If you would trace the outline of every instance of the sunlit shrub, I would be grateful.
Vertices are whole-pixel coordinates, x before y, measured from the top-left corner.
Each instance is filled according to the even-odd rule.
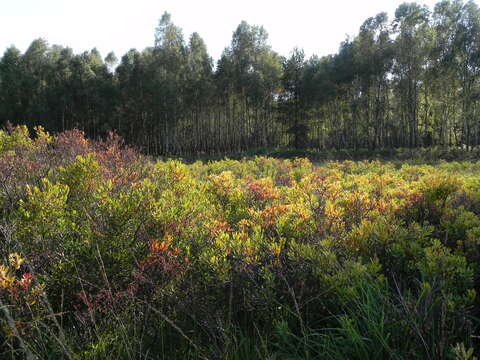
[[[2,300],[25,329],[25,342],[40,353],[80,354],[85,357],[105,356],[107,347],[115,343],[115,336],[130,337],[120,352],[128,351],[129,346],[174,358],[180,352],[198,354],[231,346],[239,333],[248,338],[270,337],[277,323],[303,346],[309,345],[310,331],[316,329],[334,345],[353,346],[353,336],[364,336],[359,343],[367,353],[381,340],[406,358],[427,356],[441,358],[453,351],[469,356],[457,343],[472,347],[476,329],[472,319],[480,314],[477,297],[480,253],[480,168],[477,163],[443,163],[438,166],[393,164],[376,161],[311,163],[308,159],[282,160],[260,157],[249,159],[187,164],[177,160],[151,162],[112,133],[102,141],[87,140],[81,131],[75,130],[52,136],[39,127],[31,135],[24,126],[0,132],[0,237],[6,245],[1,250],[0,279]],[[21,350],[20,339],[3,319],[1,332],[12,353]],[[404,335],[369,337],[368,331],[382,327]],[[41,321],[49,331],[26,333]],[[353,355],[352,348],[336,349],[339,353]],[[381,317],[371,311],[378,306]],[[266,352],[274,350],[265,342]]]

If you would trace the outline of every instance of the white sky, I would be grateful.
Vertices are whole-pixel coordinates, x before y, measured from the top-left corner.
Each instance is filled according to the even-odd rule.
[[[43,37],[52,45],[57,44],[71,47],[77,53],[97,47],[103,56],[113,50],[119,59],[127,51],[132,48],[140,50],[153,45],[154,31],[164,10],[171,13],[173,22],[183,29],[186,41],[192,32],[197,31],[205,41],[210,55],[217,61],[222,51],[230,42],[232,34],[239,23],[244,20],[253,25],[263,25],[269,33],[269,42],[274,50],[283,55],[288,55],[295,45],[304,49],[307,56],[314,54],[321,56],[337,52],[340,43],[348,35],[355,35],[365,19],[385,10],[392,19],[395,10],[403,0],[240,0],[233,1],[225,0],[81,0],[0,0],[0,55],[9,46],[13,44],[24,52],[33,39]],[[419,3],[428,5],[432,10],[434,4],[439,2],[434,0],[424,0]]]

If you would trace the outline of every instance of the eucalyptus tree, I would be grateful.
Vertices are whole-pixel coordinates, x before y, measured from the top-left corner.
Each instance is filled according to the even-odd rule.
[[[178,123],[183,116],[183,94],[186,78],[187,54],[187,49],[181,29],[172,22],[170,14],[165,12],[161,18],[155,32],[155,45],[153,50],[154,62],[153,76],[156,83],[155,89],[156,107],[155,111],[156,121],[152,130],[161,135],[155,138],[155,151],[161,150],[163,153],[174,152],[178,144],[175,143],[177,128]]]
[[[233,67],[234,85],[236,91],[241,97],[242,110],[241,115],[241,121],[245,125],[244,134],[247,146],[266,146],[267,129],[265,125],[272,124],[261,110],[271,102],[275,91],[278,86],[281,73],[280,59],[267,43],[268,34],[262,26],[252,26],[243,21],[237,28],[233,35],[230,50]]]
[[[461,83],[458,75],[457,52],[458,52],[456,38],[458,22],[463,2],[459,1],[444,0],[436,4],[432,18],[432,25],[434,32],[433,44],[429,58],[430,67],[427,74],[433,86],[432,97],[433,126],[434,132],[433,143],[445,146],[447,145],[451,146],[459,142],[461,123],[461,109],[459,88],[461,88]]]
[[[331,111],[329,132],[331,140],[330,146],[334,146],[340,148],[356,147],[356,143],[358,139],[356,119],[357,113],[357,104],[356,100],[357,94],[354,88],[353,84],[356,78],[357,71],[355,61],[354,44],[352,40],[348,38],[340,45],[339,53],[332,57],[332,63],[330,68],[331,74],[329,75],[334,86],[334,90],[332,99],[329,103]]]
[[[253,67],[254,71],[252,81],[253,86],[250,89],[249,95],[254,105],[254,118],[255,124],[254,135],[257,140],[256,146],[273,146],[278,143],[279,131],[276,120],[276,101],[280,92],[281,86],[282,68],[281,57],[265,42],[256,47],[256,53],[254,56],[254,63]]]
[[[21,84],[23,73],[21,66],[21,53],[16,47],[10,46],[5,52],[0,60],[0,123],[3,127],[8,122],[15,124],[21,122],[23,115],[23,106],[22,102],[23,98],[21,91]]]
[[[309,130],[308,134],[310,138],[309,143],[320,148],[326,148],[334,145],[336,139],[332,135],[333,129],[337,127],[338,123],[334,119],[335,115],[336,101],[339,87],[337,85],[335,78],[336,71],[334,57],[333,55],[321,57],[313,56],[304,64],[302,94],[304,98],[303,103],[305,108],[306,120],[306,125]]]
[[[104,134],[106,130],[111,128],[110,118],[113,117],[113,111],[116,99],[113,91],[112,76],[97,49],[94,48],[90,51],[86,51],[81,54],[74,56],[71,62],[71,73],[69,85],[71,88],[73,100],[73,126],[78,127],[94,137]]]
[[[229,146],[236,151],[240,151],[245,147],[245,143],[243,142],[245,130],[245,125],[240,117],[242,101],[242,94],[238,94],[236,90],[235,73],[235,69],[231,53],[230,48],[225,48],[220,58],[217,63],[216,70],[214,74],[215,94],[218,110],[211,119],[210,134],[210,140],[207,149],[211,151],[217,148],[216,144],[219,144],[218,135],[218,127],[217,122],[222,121],[224,133],[222,137],[224,141],[228,142]]]
[[[116,102],[116,97],[112,82],[112,75],[98,50],[94,48],[87,54],[85,59],[88,66],[93,75],[85,85],[88,92],[88,107],[87,111],[89,131],[94,137],[101,135],[111,128],[110,120],[113,116],[113,112]]]
[[[418,123],[419,113],[419,95],[425,63],[428,52],[426,44],[428,40],[427,34],[429,30],[429,11],[427,7],[418,5],[417,3],[403,3],[396,10],[393,25],[393,29],[397,36],[395,40],[395,53],[393,73],[396,83],[395,93],[398,97],[395,117],[399,120],[397,123],[397,145],[406,145],[410,147],[415,147],[419,145]],[[405,137],[407,141],[402,141]]]
[[[152,48],[148,48],[141,52],[131,48],[121,59],[115,71],[116,85],[120,100],[117,115],[117,125],[116,129],[125,137],[127,141],[142,146],[144,151],[148,153],[153,152],[153,137],[157,135],[151,131],[155,128],[154,121],[158,119],[158,115],[153,113],[157,106],[157,83],[153,77],[154,73],[154,57]]]
[[[184,92],[186,112],[185,116],[187,120],[183,128],[182,145],[186,151],[190,151],[197,152],[206,150],[212,132],[211,125],[211,112],[213,108],[214,81],[213,74],[213,60],[209,55],[204,41],[196,31],[191,35],[187,49],[186,79],[185,92]]]
[[[39,122],[44,122],[47,118],[47,106],[45,97],[46,89],[46,78],[48,69],[47,64],[47,60],[48,44],[46,40],[40,38],[33,41],[27,49],[21,59],[21,95],[22,99],[23,115],[22,123],[31,127],[35,125]]]
[[[243,21],[239,25],[233,34],[230,46],[225,49],[218,64],[216,76],[219,90],[228,96],[228,101],[222,101],[225,106],[225,114],[228,118],[231,137],[235,147],[245,148],[251,146],[264,146],[273,142],[275,125],[274,106],[274,101],[279,91],[282,70],[280,56],[273,51],[267,41],[269,36],[263,27],[253,26]],[[228,147],[229,143],[225,143],[221,146]]]
[[[353,42],[354,64],[356,70],[355,85],[355,97],[358,113],[354,118],[359,118],[358,124],[352,126],[358,129],[365,145],[371,148],[386,145],[387,130],[386,125],[388,118],[389,85],[388,78],[391,69],[393,58],[393,49],[387,13],[380,13],[366,20],[361,26],[359,34]]]
[[[49,69],[47,77],[47,101],[49,105],[49,118],[48,123],[43,125],[52,130],[63,131],[72,127],[73,109],[74,105],[72,81],[72,64],[74,57],[72,49],[54,45],[48,50],[48,59]]]
[[[308,142],[308,126],[306,123],[306,105],[305,100],[307,95],[305,91],[304,80],[304,73],[306,64],[304,51],[297,48],[294,48],[289,57],[284,59],[283,63],[282,92],[280,97],[281,109],[281,118],[287,125],[287,133],[292,134],[292,139],[291,144],[297,149],[307,146]]]
[[[480,9],[474,1],[469,1],[460,7],[460,11],[458,15],[455,37],[455,60],[458,78],[460,79],[461,109],[462,107],[462,142],[468,147],[472,145],[478,145],[480,132],[478,110],[478,102],[480,99],[480,83],[479,79],[480,73]]]

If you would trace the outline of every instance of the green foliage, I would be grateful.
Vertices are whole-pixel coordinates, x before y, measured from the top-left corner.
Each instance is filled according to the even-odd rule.
[[[3,341],[1,354],[15,358],[29,353],[56,358],[240,358],[361,359],[365,358],[420,359],[474,358],[477,334],[480,219],[478,163],[443,163],[436,166],[363,161],[328,162],[318,166],[307,159],[281,160],[266,157],[189,164],[176,160],[150,162],[112,138],[107,142],[87,141],[81,132],[64,133],[53,137],[39,128],[36,138],[28,141],[25,127],[2,135],[10,150],[0,154],[0,165],[15,157],[17,165],[10,178],[3,179],[4,205],[0,230],[6,245],[0,253],[0,295],[4,317],[0,318]],[[30,174],[27,169],[40,169],[39,174]]]
[[[27,241],[27,245],[37,244],[40,246],[47,244],[45,240],[50,241],[59,237],[68,231],[69,224],[66,215],[66,209],[69,190],[68,185],[60,183],[53,183],[47,179],[43,179],[40,187],[36,186],[31,187],[27,186],[26,191],[27,199],[19,201],[19,214],[21,227],[19,231],[19,236]]]
[[[131,49],[118,60],[112,52],[103,59],[96,48],[75,55],[71,48],[49,44],[43,39],[35,39],[24,53],[13,46],[9,47],[0,59],[0,122],[3,126],[25,124],[30,127],[41,124],[51,131],[63,131],[77,127],[95,139],[114,130],[148,154],[201,158],[210,156],[219,157],[232,153],[238,156],[272,153],[284,157],[300,157],[321,154],[321,158],[351,159],[371,156],[417,156],[420,151],[434,160],[441,157],[450,161],[466,154],[473,159],[478,157],[480,126],[478,121],[480,57],[480,9],[474,0],[439,1],[432,9],[417,3],[401,3],[390,20],[384,11],[365,19],[357,33],[343,41],[336,54],[306,58],[303,50],[295,48],[288,54],[278,55],[269,44],[265,27],[241,22],[232,33],[232,37],[219,59],[212,59],[202,38],[195,31],[188,40],[169,12],[162,15],[155,30],[153,44],[142,51]],[[0,140],[0,151],[11,146]],[[402,155],[401,148],[409,148],[408,155]]]
[[[10,133],[8,133],[2,130],[0,132],[0,152],[5,152],[10,151],[17,147],[22,147],[30,145],[31,141],[29,134],[28,128],[25,126],[18,126],[13,129]]]

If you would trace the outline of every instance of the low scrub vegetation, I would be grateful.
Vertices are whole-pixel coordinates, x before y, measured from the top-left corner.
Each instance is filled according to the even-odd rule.
[[[154,161],[127,147],[113,134],[103,141],[88,141],[80,131],[68,131],[53,137],[37,127],[33,135],[23,126],[0,132],[0,209],[1,213],[0,282],[0,357],[8,359],[463,359],[472,359],[480,346],[478,342],[480,233],[480,162],[443,162],[432,166],[373,161],[328,162],[316,165],[304,158],[282,160],[265,157],[186,164],[176,160]]]

